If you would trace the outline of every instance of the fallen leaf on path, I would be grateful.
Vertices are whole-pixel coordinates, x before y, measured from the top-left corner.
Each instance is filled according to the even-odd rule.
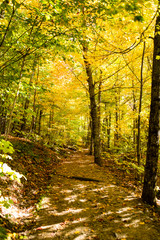
[[[44,228],[41,227],[39,227],[35,230],[42,230]]]
[[[109,216],[108,219],[109,220],[115,219],[114,218],[113,216]]]

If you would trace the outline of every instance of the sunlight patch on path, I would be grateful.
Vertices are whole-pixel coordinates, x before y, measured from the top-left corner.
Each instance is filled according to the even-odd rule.
[[[56,216],[60,216],[65,215],[69,213],[74,214],[79,213],[84,210],[82,209],[68,209],[65,211],[59,212],[55,212],[54,216],[55,215]]]
[[[52,185],[49,189],[48,194],[44,200],[43,205],[38,214],[37,219],[37,227],[28,235],[28,239],[37,240],[108,240],[120,240],[124,239],[129,240],[160,240],[159,227],[157,230],[157,223],[153,222],[156,220],[150,211],[145,211],[145,208],[141,201],[135,197],[133,192],[115,184],[115,180],[111,173],[106,169],[102,169],[95,165],[90,163],[94,160],[89,157],[78,153],[75,160],[75,156],[69,160],[70,164],[65,162],[56,170],[61,174],[67,174],[70,176],[83,176],[87,178],[94,178],[105,181],[101,182],[82,181],[75,179],[69,179],[55,175],[53,176]],[[87,166],[80,169],[80,164]]]

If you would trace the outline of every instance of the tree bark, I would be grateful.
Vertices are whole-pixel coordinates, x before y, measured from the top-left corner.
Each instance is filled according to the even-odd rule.
[[[137,158],[138,166],[140,166],[141,162],[141,143],[140,139],[141,135],[141,119],[142,103],[143,87],[143,69],[144,63],[145,47],[145,42],[144,40],[143,51],[142,56],[141,69],[141,73],[140,86],[140,90],[139,105],[138,117],[137,126],[138,131],[137,136]]]
[[[134,86],[135,88],[134,80],[132,80],[132,89],[133,103],[133,146],[136,151],[136,131],[137,121],[135,116],[136,110],[136,102],[135,91]]]
[[[7,109],[5,105],[5,101],[7,101],[8,97],[8,94],[4,94],[5,96],[5,100],[3,99],[1,97],[0,102],[0,134],[4,134],[5,132],[7,121]]]
[[[29,93],[25,100],[24,109],[22,120],[21,129],[21,131],[25,131],[26,129],[27,115],[26,111],[29,107],[29,102],[30,104],[29,98],[30,100],[30,94],[31,96],[30,91]],[[33,78],[35,74],[35,62],[36,62],[34,59],[33,70],[30,78],[29,85],[30,86],[32,86],[33,80]]]
[[[41,123],[43,112],[41,109],[39,112],[38,126],[38,135],[42,134],[41,133]]]
[[[115,95],[115,125],[114,140],[114,146],[116,149],[117,152],[119,147],[120,129],[120,112],[119,108],[120,102],[120,93],[118,90]]]
[[[98,109],[97,107],[98,115],[98,130],[99,138],[101,138],[101,96],[102,88],[101,90],[102,86],[102,72],[100,72],[100,76],[98,90]]]
[[[89,147],[89,155],[93,155],[93,143],[92,139],[93,141],[92,136],[92,122],[91,117],[89,118],[88,129],[87,138],[86,147]]]
[[[105,149],[106,146],[109,150],[110,146],[111,138],[111,116],[112,118],[110,110],[108,112],[107,108],[107,104],[105,101],[104,105],[105,103],[105,118],[103,120],[102,130],[103,130],[104,139],[107,139],[107,145],[105,144],[103,148]]]
[[[33,111],[34,115],[33,113],[31,123],[30,132],[32,132],[30,133],[35,132],[36,128],[36,121],[37,117],[36,112],[36,102],[37,90],[36,90],[38,82],[39,74],[39,64],[38,67],[37,78],[35,82],[35,87],[33,99]]]
[[[160,98],[160,36],[159,32],[160,24],[160,20],[159,9],[158,11],[155,29],[154,43],[153,62],[152,77],[151,98],[150,116],[149,125],[149,133],[148,138],[147,153],[145,169],[144,182],[142,196],[142,200],[147,203],[151,205],[156,205],[156,197],[155,190],[157,175],[158,160],[159,140],[158,134],[159,132],[159,120]],[[160,7],[160,0],[158,2],[158,10]]]
[[[16,94],[14,100],[11,110],[8,122],[8,124],[5,131],[5,140],[7,140],[8,136],[10,133],[11,126],[13,114],[17,100],[19,92],[21,80],[23,72],[23,70],[25,62],[25,57],[23,57],[22,61],[21,70],[20,68],[19,82],[17,88]]]
[[[94,151],[94,159],[95,163],[101,166],[102,164],[102,160],[100,154],[100,142],[99,129],[98,118],[98,114],[96,102],[95,95],[95,85],[93,79],[92,73],[91,66],[87,58],[87,54],[88,50],[87,46],[83,45],[83,55],[86,72],[88,78],[87,80],[89,88],[90,106],[90,113],[92,121],[92,132]]]
[[[34,91],[33,104],[33,113],[35,114],[32,115],[32,119],[31,123],[30,132],[34,132],[35,131],[36,119],[36,95],[37,91],[36,93],[36,87]]]
[[[111,132],[111,113],[110,111],[107,117],[106,116],[107,128],[107,139],[108,137],[107,143],[107,147],[110,148]]]

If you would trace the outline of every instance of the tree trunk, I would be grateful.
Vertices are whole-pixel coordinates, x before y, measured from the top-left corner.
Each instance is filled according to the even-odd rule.
[[[39,64],[38,67],[37,78],[35,82],[35,87],[33,99],[33,113],[35,114],[32,115],[32,119],[31,123],[30,132],[35,132],[36,126],[36,121],[37,117],[36,110],[36,100],[37,90],[36,89],[38,81],[39,75]]]
[[[29,99],[27,98],[25,99],[24,110],[23,117],[22,118],[21,131],[25,131],[26,127],[27,116],[26,111],[29,107]]]
[[[13,114],[17,100],[19,92],[20,85],[23,71],[24,66],[25,62],[25,57],[23,57],[22,62],[21,68],[20,71],[19,81],[16,93],[13,104],[11,110],[10,116],[9,117],[8,124],[5,131],[5,138],[7,141],[8,136],[10,133],[10,131],[12,119]]]
[[[43,112],[41,109],[39,112],[38,126],[38,135],[42,134],[41,133],[41,123]]]
[[[93,155],[93,141],[92,132],[91,130],[90,139],[90,143],[89,154],[92,155]],[[91,128],[92,126],[92,121],[91,123]]]
[[[100,140],[98,124],[98,115],[96,102],[95,95],[95,85],[93,79],[91,68],[91,66],[88,60],[87,59],[87,55],[88,49],[87,47],[83,45],[83,53],[84,62],[86,70],[86,73],[88,78],[87,80],[89,88],[90,106],[90,111],[92,122],[92,132],[94,151],[94,155],[95,163],[96,163],[101,166],[102,164],[102,160],[100,156]]]
[[[100,72],[100,76],[98,90],[98,109],[97,107],[98,115],[98,130],[99,138],[101,138],[101,94],[102,88],[101,90],[102,86],[102,78],[101,80],[102,76],[102,72]]]
[[[110,148],[110,144],[111,134],[111,113],[110,111],[107,117],[106,116],[107,128],[107,140],[108,138],[107,143],[107,147]]]
[[[86,146],[89,147],[89,155],[92,155],[93,153],[93,148],[92,133],[92,129],[91,131],[92,127],[92,121],[90,116],[89,121],[88,128],[87,139]]]
[[[156,201],[155,190],[157,175],[158,160],[159,140],[158,134],[159,130],[159,120],[160,98],[160,91],[159,93],[160,87],[160,36],[159,32],[160,26],[160,16],[158,12],[157,16],[155,28],[154,44],[153,63],[152,77],[151,98],[150,116],[149,125],[149,132],[147,149],[147,153],[145,169],[144,182],[142,196],[142,200],[146,202],[151,205],[156,205]],[[158,2],[158,10],[160,7],[160,0]]]
[[[5,132],[7,120],[7,109],[5,105],[5,102],[6,100],[7,102],[8,94],[4,94],[7,96],[5,96],[5,100],[4,99],[0,99],[0,134],[4,134]]]
[[[36,88],[34,91],[33,105],[33,113],[35,114],[32,115],[32,119],[31,123],[30,132],[34,132],[35,128],[36,120]]]
[[[105,101],[104,105],[105,103],[105,118],[103,120],[103,126],[102,126],[104,138],[105,140],[107,137],[107,146],[106,144],[103,146],[108,148],[108,149],[110,148],[111,134],[111,116],[112,118],[110,110],[108,112],[107,108],[107,104]]]
[[[26,110],[29,108],[29,104],[30,100],[29,102],[30,96],[32,94],[29,93],[25,100],[24,109],[22,120],[21,129],[21,131],[25,131],[26,128],[27,116]],[[32,74],[31,75],[29,83],[29,86],[32,86],[33,79],[35,72],[35,62],[37,61],[34,61]]]
[[[136,102],[135,93],[134,86],[135,88],[134,84],[134,80],[132,80],[132,89],[133,103],[133,146],[135,151],[136,149],[136,131],[137,121],[135,116],[136,110]]]
[[[137,158],[138,166],[140,166],[141,162],[141,151],[140,146],[141,148],[140,144],[141,145],[140,139],[141,135],[140,129],[141,131],[141,118],[142,102],[143,86],[143,68],[144,62],[145,46],[145,40],[144,42],[143,51],[142,55],[141,70],[140,88],[139,106],[138,116],[137,127],[138,131],[137,136]]]
[[[51,109],[49,115],[48,127],[51,128],[52,128],[53,121],[54,115],[54,109]]]
[[[117,93],[118,94],[116,91],[115,100],[115,105],[116,103],[115,108],[115,125],[114,140],[114,146],[118,152],[119,144],[119,105]]]

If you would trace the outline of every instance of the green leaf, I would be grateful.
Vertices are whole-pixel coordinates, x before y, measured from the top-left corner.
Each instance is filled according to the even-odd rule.
[[[134,17],[134,21],[143,22],[144,20],[143,16],[139,15],[138,15]]]
[[[3,240],[7,239],[7,234],[6,229],[0,226],[0,239]]]
[[[0,149],[3,153],[7,154],[5,153],[9,153],[12,154],[14,151],[12,144],[8,141],[2,139],[0,142]]]

